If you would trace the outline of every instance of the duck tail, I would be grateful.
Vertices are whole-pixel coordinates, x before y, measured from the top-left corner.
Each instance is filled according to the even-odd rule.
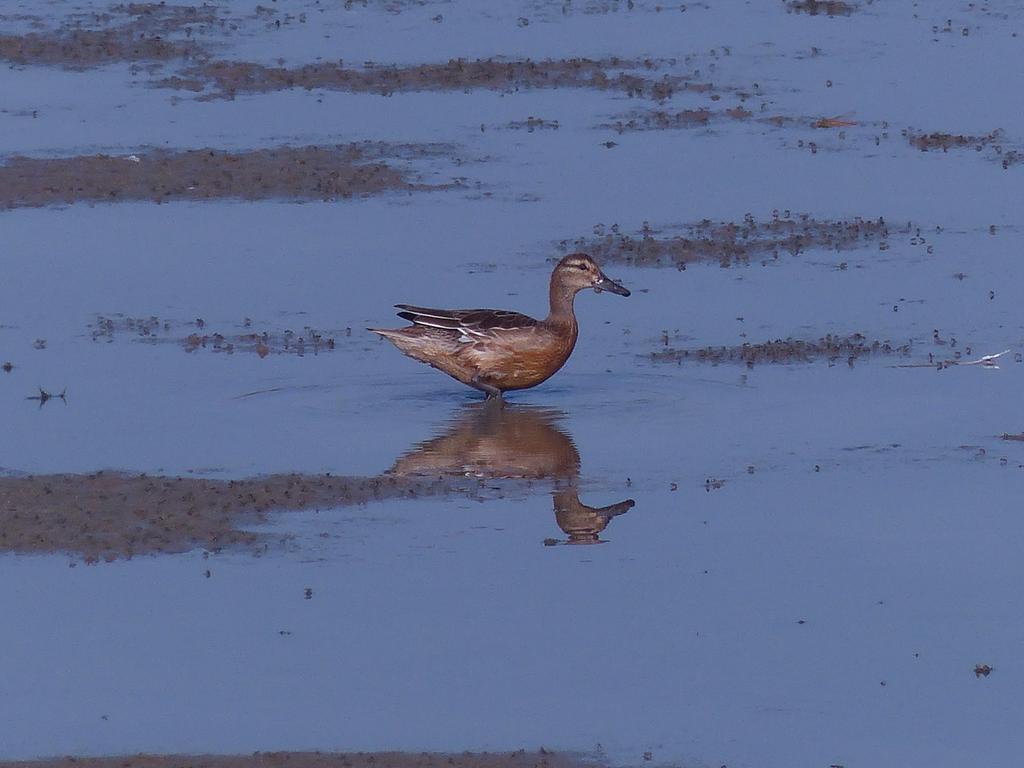
[[[389,341],[408,355],[410,347],[414,345],[416,340],[415,338],[411,338],[407,328],[399,329],[367,328],[368,331],[375,333]]]

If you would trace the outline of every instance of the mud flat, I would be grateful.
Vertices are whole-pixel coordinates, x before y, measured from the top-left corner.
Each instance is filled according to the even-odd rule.
[[[726,266],[758,259],[777,258],[784,253],[796,255],[812,249],[839,251],[872,246],[885,250],[891,229],[883,218],[871,219],[856,218],[837,220],[815,219],[805,215],[794,216],[786,212],[766,221],[759,221],[748,215],[741,223],[704,221],[682,226],[680,234],[669,234],[646,225],[637,234],[624,234],[615,226],[596,225],[594,236],[559,242],[561,252],[586,251],[602,263],[616,263],[640,266],[674,266],[680,270],[692,263],[711,262]]]
[[[74,15],[58,28],[22,34],[0,34],[0,59],[19,65],[62,66],[71,69],[83,69],[118,62],[162,62],[191,59],[203,54],[203,50],[193,37],[193,33],[204,31],[218,21],[216,9],[211,5],[192,6],[161,3],[130,3],[114,5],[106,11]],[[34,26],[41,26],[43,22],[36,18]]]
[[[80,202],[152,201],[230,199],[254,200],[280,198],[299,200],[327,200],[402,191],[444,188],[417,183],[408,172],[382,161],[384,156],[422,156],[433,150],[426,148],[389,148],[373,144],[351,144],[334,146],[281,147],[241,152],[202,149],[182,151],[154,150],[120,157],[101,154],[48,159],[13,157],[0,167],[0,208],[33,207]]]
[[[452,59],[444,63],[431,63],[408,66],[385,65],[368,62],[359,67],[347,66],[342,62],[310,64],[298,67],[270,67],[253,62],[212,60],[188,67],[181,74],[156,81],[157,86],[197,91],[212,88],[207,97],[230,97],[239,93],[263,93],[297,88],[376,93],[384,95],[407,91],[460,91],[481,89],[507,91],[531,88],[583,88],[622,92],[632,97],[664,100],[681,91],[708,92],[716,90],[715,86],[688,76],[657,72],[676,61],[572,58],[564,59],[489,59]]]
[[[572,756],[542,749],[538,751],[522,751],[507,753],[466,753],[452,754],[387,752],[363,753],[280,752],[257,752],[251,755],[214,756],[210,755],[138,755],[118,757],[90,758],[65,757],[21,762],[0,762],[0,768],[579,768],[596,765]]]
[[[496,493],[493,484],[485,488],[480,482],[452,477],[424,479],[296,474],[272,475],[240,480],[223,480],[101,472],[87,475],[65,474],[0,477],[0,552],[29,553],[70,553],[91,562],[145,554],[179,553],[198,548],[213,550],[232,547],[255,547],[270,543],[269,538],[242,528],[263,521],[267,512],[344,507],[382,500],[450,495],[473,496]]]
[[[899,344],[889,341],[869,341],[860,333],[845,336],[827,335],[816,340],[787,339],[730,346],[711,346],[689,349],[668,348],[649,354],[654,362],[674,362],[680,365],[684,360],[715,364],[726,363],[741,363],[751,367],[757,364],[773,363],[778,364],[810,362],[824,358],[832,362],[843,360],[852,365],[859,358],[882,355],[906,357],[910,355],[913,345],[909,342]]]
[[[199,48],[195,44],[169,41],[158,38],[139,38],[127,30],[73,30],[65,32],[48,34],[32,33],[18,36],[10,35],[0,36],[0,59],[16,64],[62,65],[71,68],[85,68],[114,62],[163,61],[188,58],[199,53]]]

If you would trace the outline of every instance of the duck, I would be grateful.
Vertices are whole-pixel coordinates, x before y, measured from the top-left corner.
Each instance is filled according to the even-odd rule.
[[[549,289],[549,315],[541,321],[515,311],[488,309],[435,309],[403,304],[395,305],[401,318],[410,321],[412,325],[397,329],[368,328],[392,343],[408,357],[428,365],[485,394],[487,399],[501,400],[504,392],[535,387],[554,375],[569,359],[578,338],[578,326],[574,311],[574,298],[582,290],[606,291],[625,297],[630,296],[630,290],[606,276],[592,257],[584,253],[573,253],[561,259],[552,272]]]

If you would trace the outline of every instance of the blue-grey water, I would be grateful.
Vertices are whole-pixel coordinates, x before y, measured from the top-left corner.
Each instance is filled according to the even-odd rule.
[[[617,764],[708,766],[1014,765],[1024,750],[1018,719],[1024,676],[1024,618],[1020,598],[1024,444],[999,438],[1023,430],[1024,340],[1024,162],[1005,169],[993,148],[919,152],[900,134],[906,129],[982,135],[998,129],[1003,152],[1024,148],[1024,111],[1015,79],[1024,66],[1024,5],[1018,2],[860,3],[849,17],[788,13],[784,3],[705,3],[532,2],[316,4],[305,0],[273,4],[308,19],[271,32],[246,3],[224,4],[241,28],[215,37],[219,57],[294,65],[321,58],[413,64],[483,56],[671,58],[721,85],[757,91],[746,108],[799,119],[783,128],[752,120],[717,120],[704,127],[621,133],[604,126],[637,109],[734,108],[736,94],[679,93],[666,104],[587,89],[359,94],[301,89],[211,101],[159,88],[124,64],[83,71],[6,64],[0,79],[0,152],[42,157],[207,146],[232,149],[367,140],[453,144],[462,164],[443,154],[408,161],[430,182],[467,179],[460,188],[323,203],[233,202],[87,204],[0,212],[0,357],[16,366],[0,376],[0,469],[39,474],[104,470],[239,478],[277,471],[376,475],[465,416],[477,393],[407,359],[362,329],[396,323],[391,304],[507,307],[542,316],[555,244],[616,224],[627,232],[789,210],[823,219],[884,218],[895,227],[887,249],[821,250],[733,267],[606,268],[634,293],[578,297],[581,337],[570,363],[550,382],[509,399],[548,410],[552,425],[578,449],[580,499],[597,507],[632,498],[636,507],[610,521],[597,546],[567,546],[545,483],[493,501],[422,499],[272,516],[265,528],[294,538],[258,557],[244,551],[153,556],[88,566],[65,554],[0,555],[0,758],[147,752],[245,752],[284,749],[499,749],[542,746],[593,753]],[[90,324],[118,313],[239,331],[245,317],[264,327],[332,329],[338,349],[317,356],[185,353],[178,344],[141,344],[129,332],[93,341]],[[651,362],[666,331],[674,346],[727,345],[839,333],[913,344],[911,356],[759,365]],[[1010,350],[1000,367],[894,368],[954,355],[933,331],[978,356]],[[97,4],[9,2],[2,6],[12,30],[30,13],[53,23]],[[558,121],[559,129],[507,130],[529,116]],[[26,401],[40,386],[67,393],[67,403]],[[811,122],[837,116],[856,125],[816,130]]]

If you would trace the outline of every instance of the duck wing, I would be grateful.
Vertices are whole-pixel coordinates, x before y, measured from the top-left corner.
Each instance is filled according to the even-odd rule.
[[[512,331],[532,328],[538,325],[539,321],[520,313],[506,310],[480,309],[465,309],[453,310],[425,308],[402,304],[396,306],[400,311],[398,316],[418,325],[459,332],[463,335],[478,336],[489,336],[505,331]]]

